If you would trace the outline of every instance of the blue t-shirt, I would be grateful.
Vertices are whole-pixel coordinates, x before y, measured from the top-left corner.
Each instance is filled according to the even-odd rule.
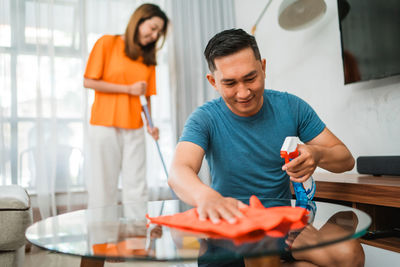
[[[259,197],[282,198],[291,198],[288,175],[281,169],[285,162],[280,156],[280,150],[286,136],[298,136],[303,143],[311,140],[323,131],[325,125],[311,107],[301,99],[289,93],[265,89],[263,105],[257,114],[249,117],[242,117],[235,114],[228,108],[221,97],[208,102],[194,111],[186,122],[180,141],[186,141],[194,143],[200,146],[204,149],[211,173],[211,187],[226,197],[245,198],[255,195]]]

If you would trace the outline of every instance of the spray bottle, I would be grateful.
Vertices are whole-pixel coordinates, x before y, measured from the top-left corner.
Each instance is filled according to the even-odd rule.
[[[313,199],[315,193],[316,187],[314,180],[311,175],[305,182],[301,183],[296,182],[292,182],[294,191],[295,191],[296,199],[300,201],[308,201]],[[287,163],[291,160],[297,157],[299,154],[297,147],[297,145],[301,143],[298,137],[292,136],[287,136],[282,146],[280,153],[281,157],[285,159],[285,163]]]

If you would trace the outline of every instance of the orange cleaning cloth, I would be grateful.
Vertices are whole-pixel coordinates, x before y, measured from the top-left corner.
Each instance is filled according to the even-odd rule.
[[[256,231],[264,231],[265,234],[275,237],[282,237],[286,235],[289,230],[303,228],[307,223],[307,219],[308,212],[305,208],[284,206],[265,208],[256,196],[250,197],[250,205],[240,209],[244,216],[243,218],[237,218],[236,224],[231,224],[224,220],[217,224],[212,223],[210,219],[201,222],[198,217],[197,209],[194,208],[184,212],[172,215],[153,217],[146,216],[151,223],[163,225],[179,229],[204,233],[212,236],[216,235],[227,238],[237,238]]]

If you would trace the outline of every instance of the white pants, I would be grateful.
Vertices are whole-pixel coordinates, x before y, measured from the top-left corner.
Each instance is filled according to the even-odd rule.
[[[146,154],[144,129],[123,129],[119,128],[89,125],[89,179],[87,184],[88,188],[88,207],[91,208],[117,204],[118,200],[118,180],[120,173],[122,180],[122,203],[138,200],[144,201],[148,199],[146,176]]]

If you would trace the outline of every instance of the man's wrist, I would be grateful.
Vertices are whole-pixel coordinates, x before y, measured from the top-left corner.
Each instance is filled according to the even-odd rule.
[[[210,198],[210,195],[216,194],[219,195],[219,193],[207,185],[203,184],[203,186],[193,195],[196,207],[200,205],[199,204]]]
[[[315,162],[317,166],[318,166],[323,156],[324,151],[324,147],[322,147],[318,145],[310,145],[310,146],[312,150],[312,155]]]

